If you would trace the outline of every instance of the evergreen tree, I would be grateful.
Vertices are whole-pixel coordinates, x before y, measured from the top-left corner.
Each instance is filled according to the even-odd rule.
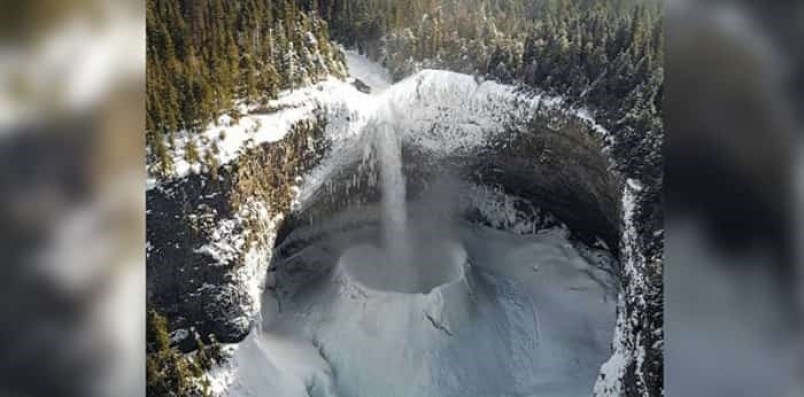
[[[294,0],[243,0],[232,2],[221,0],[146,0],[147,63],[146,104],[146,132],[150,166],[153,170],[170,168],[173,164],[168,159],[175,148],[174,137],[180,132],[191,136],[205,129],[222,114],[239,115],[238,103],[251,105],[275,98],[280,90],[291,89],[319,80],[330,74],[345,77],[344,57],[329,39],[327,24],[318,17],[318,7],[333,12],[333,7],[323,0],[313,9],[300,8]]]

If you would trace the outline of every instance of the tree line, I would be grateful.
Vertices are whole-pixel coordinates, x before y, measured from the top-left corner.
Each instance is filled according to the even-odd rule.
[[[289,89],[316,82],[328,76],[345,76],[346,72],[342,53],[330,41],[328,24],[315,10],[302,8],[295,1],[255,0],[226,1],[222,0],[146,0],[147,61],[146,100],[146,132],[149,163],[165,171],[171,167],[170,154],[174,150],[175,134],[180,131],[187,134],[196,133],[223,114],[228,114],[236,120],[242,107],[262,104],[275,97],[280,90]],[[186,147],[184,153],[195,153],[195,147]],[[191,138],[186,145],[194,145]]]
[[[397,80],[423,68],[439,68],[483,76],[505,83],[514,83],[569,99],[574,104],[589,107],[596,112],[596,119],[620,137],[611,149],[620,158],[624,174],[645,179],[660,179],[662,134],[663,40],[661,20],[661,3],[655,0],[541,0],[240,0],[147,0],[147,129],[149,153],[154,160],[166,157],[177,131],[196,132],[226,112],[237,118],[239,105],[261,103],[276,97],[278,92],[318,81],[328,75],[345,76],[342,55],[329,39],[357,49],[384,63]]]

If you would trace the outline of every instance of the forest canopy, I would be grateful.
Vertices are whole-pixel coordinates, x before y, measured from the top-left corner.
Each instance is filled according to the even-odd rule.
[[[338,44],[354,48],[383,63],[397,80],[426,67],[468,73],[565,98],[570,105],[590,108],[598,122],[621,138],[612,142],[611,149],[625,175],[657,181],[661,178],[663,55],[661,1],[610,0],[604,2],[588,0],[294,0],[147,0],[147,128],[149,163],[162,163],[162,170],[168,170],[175,132],[193,134],[228,112],[236,121],[241,105],[260,104],[276,97],[279,91],[314,83],[329,76],[345,77],[346,70]],[[185,153],[194,154],[193,148],[183,148]]]
[[[345,77],[346,73],[341,52],[330,41],[327,23],[313,10],[304,10],[291,1],[253,0],[230,1],[218,0],[148,0],[146,12],[147,46],[146,126],[149,163],[157,163],[157,168],[167,174],[171,166],[169,153],[174,149],[174,134],[180,131],[193,135],[223,114],[229,114],[236,120],[242,105],[260,104],[275,98],[279,91],[314,83],[330,76]],[[195,161],[199,155],[191,146],[183,150]]]

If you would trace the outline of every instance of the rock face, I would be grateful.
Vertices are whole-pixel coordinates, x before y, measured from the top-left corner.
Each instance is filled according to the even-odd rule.
[[[169,319],[171,330],[194,328],[203,337],[214,334],[217,340],[226,343],[238,342],[248,335],[259,307],[260,284],[269,262],[274,225],[290,207],[293,181],[316,164],[326,151],[322,119],[303,120],[292,127],[283,140],[247,149],[236,161],[209,172],[188,175],[160,185],[147,191],[147,307],[161,313]],[[189,333],[177,332],[178,347],[185,351],[196,348],[192,338],[180,337]]]
[[[235,342],[247,333],[250,324],[250,309],[253,305],[244,289],[238,290],[232,281],[233,269],[242,265],[235,256],[224,258],[213,258],[200,249],[211,243],[217,227],[233,217],[235,211],[231,204],[232,176],[230,172],[225,172],[216,179],[211,179],[210,175],[200,174],[192,175],[147,191],[147,276],[148,307],[162,313],[171,320],[171,329],[194,327],[201,335],[215,334],[222,342]],[[193,349],[192,338],[187,338],[179,345],[184,350]],[[231,229],[232,234],[243,233],[242,224]]]
[[[353,82],[352,84],[357,90],[366,94],[370,94],[371,92],[371,87],[366,84],[361,80],[356,78]]]
[[[493,145],[480,151],[473,165],[476,181],[504,187],[506,193],[526,199],[535,206],[554,215],[569,227],[578,237],[587,242],[592,242],[599,237],[610,247],[617,247],[620,228],[618,220],[620,213],[618,187],[621,182],[618,177],[609,170],[609,163],[604,155],[601,137],[590,131],[589,126],[571,119],[564,119],[560,125],[551,125],[546,118],[534,117],[528,124],[507,134],[505,139],[497,140]],[[619,256],[617,250],[613,250],[614,256]]]

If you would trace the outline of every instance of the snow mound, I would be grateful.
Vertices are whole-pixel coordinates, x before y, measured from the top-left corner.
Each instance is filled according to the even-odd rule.
[[[356,284],[368,291],[375,292],[382,292],[389,291],[401,293],[428,293],[433,289],[459,281],[463,276],[463,267],[466,263],[466,252],[460,245],[448,242],[439,242],[437,249],[433,250],[437,255],[428,254],[415,256],[407,267],[413,267],[414,271],[398,271],[404,266],[394,266],[386,253],[377,246],[366,244],[349,247],[340,257],[337,270],[343,279]],[[418,252],[413,255],[422,253]]]

